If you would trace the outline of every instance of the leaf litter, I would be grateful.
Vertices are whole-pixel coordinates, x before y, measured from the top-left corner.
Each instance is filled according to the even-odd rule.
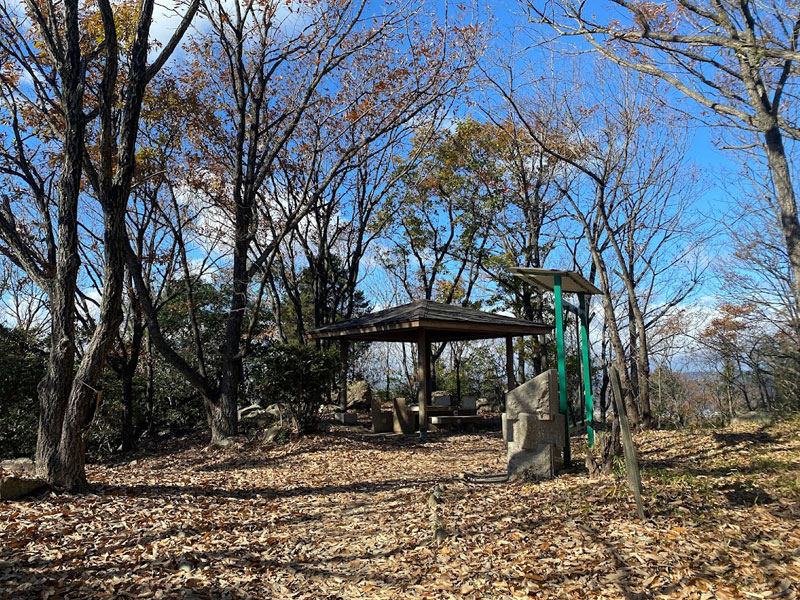
[[[800,587],[800,421],[796,419],[768,426],[748,424],[720,430],[646,432],[638,435],[647,521],[639,522],[623,476],[592,479],[578,466],[550,481],[523,484],[483,485],[463,479],[463,472],[496,472],[504,470],[504,447],[498,433],[431,434],[423,445],[414,437],[371,436],[342,428],[281,446],[245,440],[225,449],[204,447],[200,438],[180,438],[137,453],[123,462],[88,465],[93,491],[83,496],[49,492],[22,502],[0,502],[0,598],[174,598],[197,599],[300,598],[641,598],[743,599],[796,598]],[[574,463],[583,465],[581,442],[575,437]],[[437,502],[427,500],[436,489]]]

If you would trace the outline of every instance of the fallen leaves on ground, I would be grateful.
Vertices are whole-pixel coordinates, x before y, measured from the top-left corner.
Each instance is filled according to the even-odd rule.
[[[638,436],[648,521],[639,522],[623,478],[592,479],[579,467],[550,481],[530,484],[479,485],[460,478],[463,473],[504,471],[504,448],[499,433],[431,434],[423,445],[414,437],[371,436],[341,428],[280,447],[251,441],[224,449],[204,447],[199,438],[177,440],[135,455],[122,463],[88,467],[94,492],[80,496],[51,493],[23,502],[0,502],[0,596],[6,598],[517,598],[796,598],[800,579],[800,439],[797,419],[769,426],[745,425],[719,431],[647,432]],[[433,543],[432,509],[447,536]],[[441,502],[432,506],[425,500],[439,483]],[[578,447],[574,463],[583,464]]]

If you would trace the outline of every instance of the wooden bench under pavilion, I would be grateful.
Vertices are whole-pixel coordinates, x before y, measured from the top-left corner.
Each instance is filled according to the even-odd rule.
[[[318,339],[339,340],[345,381],[350,342],[401,342],[416,343],[418,348],[418,361],[417,368],[420,435],[425,436],[428,424],[428,408],[431,403],[431,343],[506,338],[506,369],[509,390],[516,386],[514,371],[513,338],[532,335],[544,335],[553,331],[553,327],[545,324],[456,305],[449,305],[427,300],[419,300],[410,303],[378,311],[356,318],[308,331],[309,338]],[[342,407],[347,407],[347,384],[342,386]]]

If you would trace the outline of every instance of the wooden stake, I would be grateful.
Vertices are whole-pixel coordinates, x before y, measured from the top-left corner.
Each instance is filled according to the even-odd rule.
[[[620,380],[618,372],[613,365],[610,370],[610,377],[616,403],[625,458],[626,470],[629,486],[634,494],[638,515],[641,520],[645,520],[642,497],[642,490],[640,473],[635,449],[625,409],[625,405],[622,393]]]

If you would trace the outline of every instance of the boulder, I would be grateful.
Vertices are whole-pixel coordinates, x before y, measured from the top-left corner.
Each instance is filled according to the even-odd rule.
[[[372,397],[372,391],[367,381],[361,380],[352,382],[348,386],[347,409],[365,410],[370,408]]]
[[[16,474],[21,474],[31,476],[35,475],[35,466],[33,461],[29,458],[16,458],[18,459],[7,460],[0,462],[0,470]]]
[[[551,369],[539,375],[525,383],[515,388],[506,394],[506,411],[510,419],[516,419],[519,413],[528,413],[536,415],[541,419],[548,419],[559,413],[559,404],[557,374],[555,370]]]
[[[253,404],[246,407],[242,408],[238,410],[238,420],[246,419],[250,417],[255,414],[262,414],[266,412],[259,404]]]
[[[256,405],[252,405],[239,411],[239,422],[244,425],[254,425],[258,427],[264,427],[275,419],[268,410]]]
[[[476,402],[477,410],[477,414],[481,415],[485,415],[494,412],[496,408],[490,400],[486,398],[478,398]]]
[[[11,475],[0,478],[0,500],[16,500],[45,489],[48,487],[46,482],[40,479],[29,477]]]
[[[269,428],[263,435],[263,440],[266,442],[277,442],[281,438],[287,439],[290,432],[288,428],[282,425],[276,424]]]

